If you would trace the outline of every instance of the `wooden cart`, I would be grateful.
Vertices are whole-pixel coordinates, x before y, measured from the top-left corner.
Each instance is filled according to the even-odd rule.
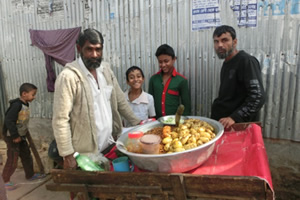
[[[54,183],[46,185],[47,190],[58,191],[80,192],[84,199],[90,199],[90,196],[96,197],[102,200],[169,200],[208,199],[273,199],[274,195],[268,184],[262,179],[255,177],[227,176],[211,175],[195,175],[180,173],[164,173],[142,172],[92,172],[69,170],[59,170],[55,169],[51,171]]]

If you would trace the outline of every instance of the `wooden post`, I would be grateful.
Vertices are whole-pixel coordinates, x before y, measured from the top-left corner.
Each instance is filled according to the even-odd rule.
[[[38,152],[32,139],[31,134],[30,136],[29,130],[26,135],[26,137],[29,143],[30,148],[34,156],[40,170],[40,173],[45,173],[43,164],[40,157]]]
[[[187,198],[186,199],[186,194],[185,189],[182,183],[183,181],[183,177],[179,174],[172,174],[174,175],[170,175],[170,180],[173,187],[174,196],[176,200],[186,200]]]

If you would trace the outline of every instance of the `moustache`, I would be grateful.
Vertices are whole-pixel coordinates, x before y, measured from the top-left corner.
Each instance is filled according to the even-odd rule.
[[[99,58],[94,58],[88,59],[84,59],[84,64],[85,64],[87,68],[94,69],[100,67],[101,61],[102,63],[102,59],[101,57]]]

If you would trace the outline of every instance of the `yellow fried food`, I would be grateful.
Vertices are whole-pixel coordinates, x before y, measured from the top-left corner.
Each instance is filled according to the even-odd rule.
[[[173,130],[170,134],[173,139],[180,137],[178,136],[180,135],[176,132],[174,131]]]
[[[213,126],[206,122],[198,119],[187,119],[181,124],[177,127],[166,126],[162,127],[162,131],[161,135],[162,139],[161,146],[162,144],[162,149],[161,153],[165,153],[180,152],[190,149],[195,148],[208,142],[216,137]]]
[[[186,150],[191,149],[197,147],[197,144],[195,143],[192,143],[184,145],[184,149]]]
[[[188,139],[192,136],[190,134],[186,136],[181,138],[181,140],[180,140],[183,145],[187,143]]]
[[[173,150],[176,152],[181,152],[186,150],[182,147],[180,147]]]
[[[162,141],[163,144],[167,144],[172,142],[174,140],[170,137],[165,137]]]
[[[211,134],[207,132],[201,132],[200,135],[200,137],[208,137],[206,138],[211,139]]]
[[[168,152],[170,148],[171,143],[168,143],[164,145],[164,151]]]
[[[171,136],[170,135],[171,131],[171,127],[169,126],[164,126],[163,129],[162,134],[163,138]]]
[[[173,142],[172,141],[172,145],[173,149],[182,148],[183,146],[181,142],[177,140]]]
[[[205,137],[200,137],[200,140],[204,143],[205,143],[209,142],[209,138]]]

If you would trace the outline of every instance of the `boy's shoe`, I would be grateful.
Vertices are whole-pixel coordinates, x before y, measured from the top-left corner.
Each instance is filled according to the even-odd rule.
[[[31,181],[44,178],[45,177],[47,176],[44,174],[36,173],[29,179],[27,180]]]
[[[15,190],[17,187],[17,185],[12,182],[7,182],[9,183],[5,183],[5,186],[6,190],[11,191],[11,190]]]

